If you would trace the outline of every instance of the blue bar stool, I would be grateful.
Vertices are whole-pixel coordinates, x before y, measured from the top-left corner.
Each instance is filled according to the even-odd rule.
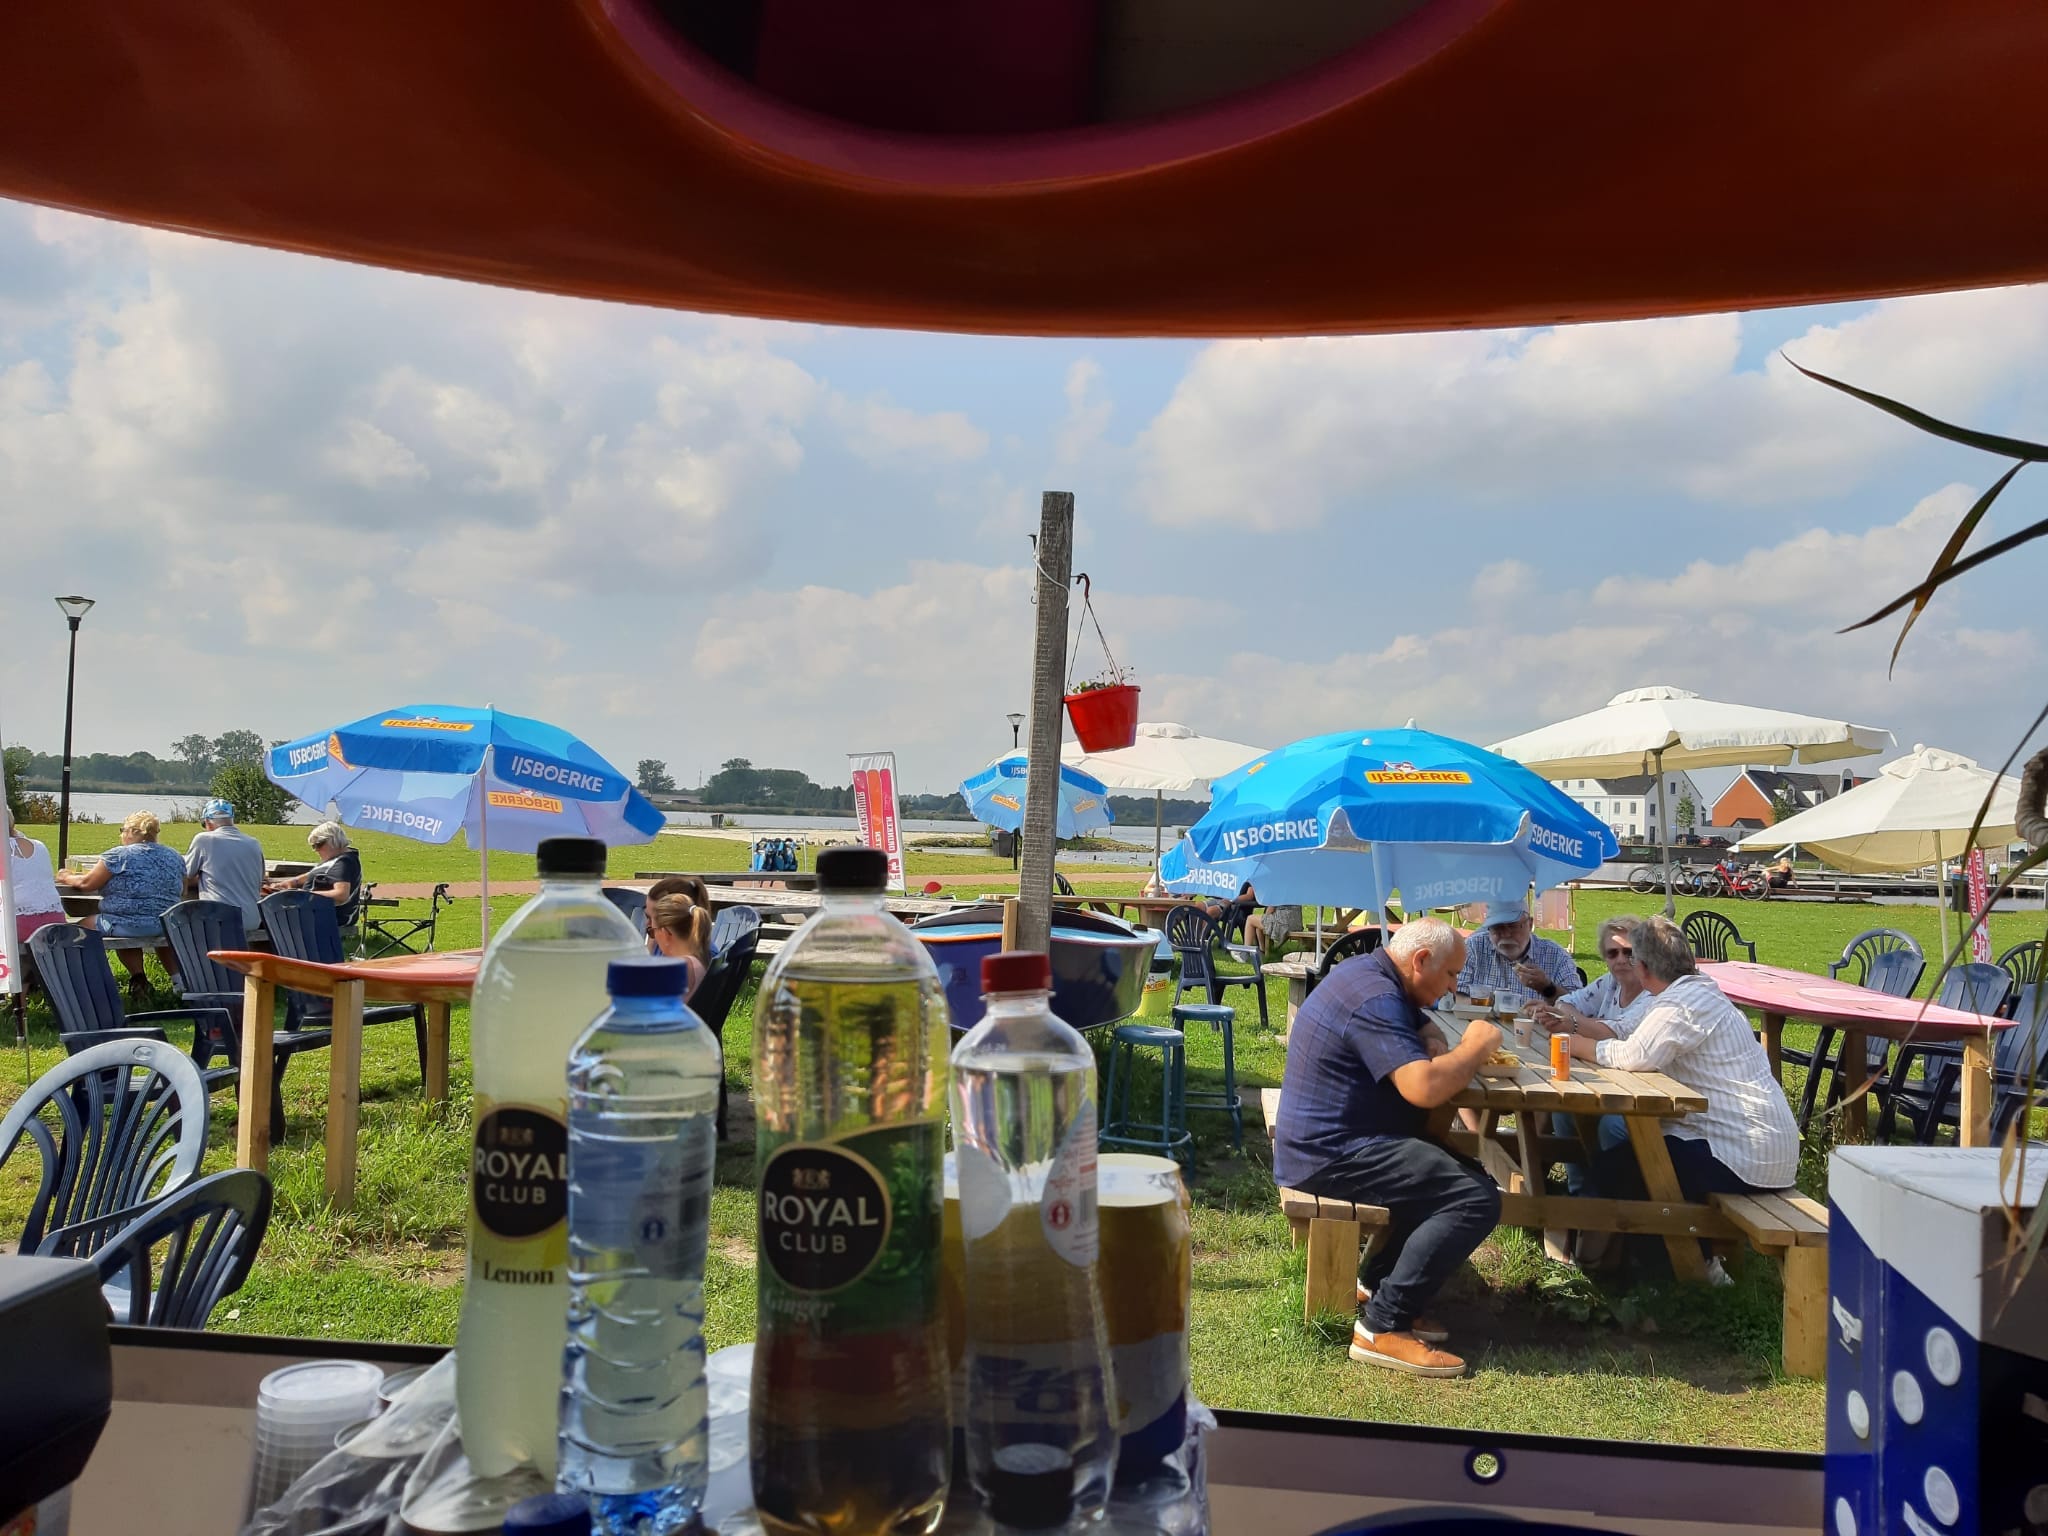
[[[1220,1093],[1206,1091],[1183,1093],[1184,1108],[1226,1112],[1231,1118],[1233,1151],[1242,1149],[1242,1101],[1236,1086],[1234,1064],[1234,1008],[1229,1005],[1189,1003],[1175,1006],[1172,1015],[1175,1024],[1185,1031],[1205,1021],[1213,1031],[1222,1033],[1224,1086]]]
[[[1163,1155],[1192,1163],[1192,1136],[1186,1125],[1185,1040],[1182,1030],[1141,1024],[1123,1024],[1114,1029],[1108,1079],[1104,1095],[1105,1111],[1097,1143],[1104,1147],[1119,1146]],[[1160,1050],[1163,1068],[1161,1117],[1158,1122],[1132,1120],[1129,1103],[1136,1064],[1136,1051],[1141,1048]]]

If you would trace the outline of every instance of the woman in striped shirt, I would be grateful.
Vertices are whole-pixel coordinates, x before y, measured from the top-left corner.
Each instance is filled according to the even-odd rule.
[[[1745,1015],[1698,971],[1683,932],[1659,915],[1637,924],[1632,957],[1653,1002],[1625,1038],[1570,1037],[1573,1057],[1626,1071],[1663,1072],[1706,1097],[1707,1110],[1663,1122],[1664,1139],[1686,1199],[1699,1203],[1712,1193],[1755,1193],[1792,1186],[1799,1163],[1800,1136],[1782,1090]],[[1601,1151],[1594,1164],[1594,1181],[1610,1199],[1643,1199],[1647,1194],[1632,1145]]]

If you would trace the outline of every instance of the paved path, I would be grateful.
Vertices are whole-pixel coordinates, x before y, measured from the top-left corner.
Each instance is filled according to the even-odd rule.
[[[1076,887],[1115,887],[1132,892],[1142,881],[1142,876],[1131,872],[1063,871]],[[376,881],[376,896],[388,898],[425,900],[431,898],[433,882],[396,882]],[[493,882],[492,896],[525,896],[538,893],[541,885],[536,879]],[[972,873],[941,879],[941,887],[987,884],[1001,877],[994,873],[978,875]],[[474,900],[481,897],[480,881],[447,882],[451,898]],[[642,887],[652,882],[620,880],[612,883]],[[912,879],[912,885],[921,889],[922,880]]]

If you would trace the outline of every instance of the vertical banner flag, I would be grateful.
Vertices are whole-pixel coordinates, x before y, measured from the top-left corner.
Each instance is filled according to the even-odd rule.
[[[18,994],[23,990],[23,976],[16,920],[16,893],[10,870],[14,827],[4,802],[4,795],[0,795],[0,997]],[[0,741],[4,741],[4,733],[0,733]]]
[[[1988,887],[1986,859],[1982,849],[1974,847],[1969,850],[1965,863],[1967,899],[1972,920],[1983,918],[1987,907]],[[1988,964],[1992,959],[1992,946],[1987,924],[1978,923],[1970,936],[1973,961]]]
[[[906,890],[893,752],[849,754],[857,822],[863,842],[884,852],[888,858],[889,888],[898,891]]]

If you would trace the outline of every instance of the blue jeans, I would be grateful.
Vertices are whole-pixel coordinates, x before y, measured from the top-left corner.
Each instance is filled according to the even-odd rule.
[[[1594,1140],[1597,1154],[1606,1154],[1630,1143],[1626,1123],[1622,1116],[1609,1115],[1599,1117]],[[1592,1182],[1592,1173],[1588,1162],[1566,1162],[1564,1166],[1568,1191],[1571,1196],[1578,1197],[1586,1194]],[[1575,1139],[1579,1134],[1578,1117],[1569,1114],[1559,1113],[1552,1116],[1552,1130],[1556,1136]]]
[[[1389,1228],[1370,1245],[1361,1260],[1358,1281],[1374,1294],[1360,1315],[1372,1333],[1405,1331],[1446,1282],[1499,1224],[1501,1192],[1480,1166],[1427,1139],[1386,1137],[1356,1143],[1336,1162],[1298,1186],[1306,1192],[1387,1208],[1390,1216]]]

